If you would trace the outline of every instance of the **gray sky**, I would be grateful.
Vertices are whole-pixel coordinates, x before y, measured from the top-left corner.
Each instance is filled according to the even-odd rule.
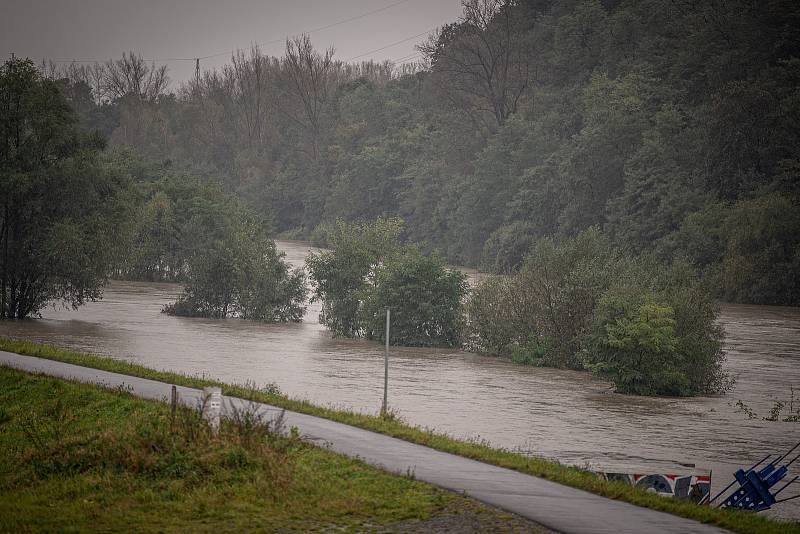
[[[124,52],[132,50],[159,64],[168,63],[172,81],[186,80],[194,74],[194,61],[176,61],[170,58],[190,58],[217,55],[201,61],[201,68],[218,67],[227,62],[233,49],[279,40],[260,47],[263,53],[282,56],[285,36],[296,35],[385,8],[381,11],[309,34],[316,48],[335,47],[337,59],[347,60],[366,53],[361,59],[400,59],[415,53],[414,45],[426,39],[421,36],[375,52],[371,51],[423,33],[442,24],[456,20],[461,13],[460,0],[231,0],[225,1],[193,0],[4,0],[0,21],[0,55],[4,61],[14,52],[18,56],[29,57],[38,63],[44,58],[64,61],[118,58]]]

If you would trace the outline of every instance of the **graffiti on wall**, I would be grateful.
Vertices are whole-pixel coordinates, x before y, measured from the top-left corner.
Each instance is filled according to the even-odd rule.
[[[608,473],[602,472],[598,475],[607,480],[614,481],[621,481],[633,485],[643,487],[660,495],[686,499],[699,503],[706,501],[709,497],[711,486],[711,475],[704,475],[642,474]]]

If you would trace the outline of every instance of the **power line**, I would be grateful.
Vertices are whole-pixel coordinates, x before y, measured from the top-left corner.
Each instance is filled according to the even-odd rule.
[[[391,59],[391,61],[396,62],[402,62],[406,60],[421,56],[422,54],[418,51],[416,51],[401,57]]]
[[[344,61],[348,62],[368,55],[377,52],[384,50],[422,36],[428,34],[436,29],[435,27],[421,33],[401,40],[384,46],[347,59]]]
[[[400,0],[381,8],[370,11],[345,19],[313,29],[302,32],[296,32],[300,34],[310,34],[327,29],[356,20],[384,11],[401,4],[408,2],[410,0]],[[259,43],[255,46],[263,46],[280,42],[284,42],[286,38],[281,38]],[[201,57],[198,59],[206,59],[223,55],[229,53],[228,51]]]
[[[349,62],[377,52],[382,51],[428,34],[436,29],[435,27],[418,34],[403,39],[360,54],[346,59],[345,62]],[[222,54],[218,54],[210,56],[204,56],[196,58],[179,58],[157,59],[147,59],[143,60],[155,62],[162,61],[194,61],[198,65],[199,60],[206,59],[217,56]],[[51,60],[55,63],[69,63],[73,62],[80,63],[97,62],[101,60],[86,59],[82,60],[59,60]],[[405,60],[414,59],[422,54],[415,52],[393,60],[396,62],[401,62]],[[392,6],[387,6],[385,9]]]
[[[390,9],[401,4],[406,3],[411,0],[399,0],[380,8],[369,11],[344,19],[299,33],[310,34],[334,27],[367,17],[374,14]],[[145,58],[144,61],[151,62],[196,61],[217,57],[231,53],[230,51],[226,51],[204,56],[192,57]],[[55,58],[57,59],[49,59],[54,63],[103,63],[109,59],[84,58],[80,59]],[[257,46],[264,46],[269,44],[273,44],[285,41],[286,37],[258,43]]]
[[[416,63],[419,61],[418,60],[422,59],[422,55],[415,57],[413,57],[398,63],[398,65],[403,65],[412,63]]]

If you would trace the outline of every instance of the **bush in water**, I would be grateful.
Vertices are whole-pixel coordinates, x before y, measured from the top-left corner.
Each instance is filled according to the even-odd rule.
[[[385,341],[385,309],[391,308],[391,322],[390,339],[392,344],[408,346],[441,346],[452,347],[458,345],[462,328],[461,303],[467,291],[466,275],[459,271],[447,269],[443,259],[436,255],[426,257],[415,248],[409,247],[378,267],[374,284],[367,287],[362,294],[363,303],[359,312],[359,319],[366,338]]]
[[[315,287],[313,299],[323,301],[321,321],[337,336],[384,340],[385,311],[388,306],[392,311],[391,343],[401,345],[424,346],[455,346],[459,343],[461,328],[461,302],[467,291],[466,278],[462,273],[447,269],[442,259],[437,256],[426,257],[415,248],[398,244],[403,222],[399,219],[378,219],[372,222],[347,223],[341,220],[327,230],[326,242],[332,247],[331,251],[310,255],[306,262]]]
[[[529,350],[529,356],[518,355],[519,359],[554,367],[583,368],[581,349],[591,325],[595,306],[604,291],[608,288],[621,260],[606,238],[596,229],[590,229],[558,245],[549,239],[539,241],[527,256],[520,273],[505,279],[489,278],[476,288],[468,306],[470,345],[481,352],[510,356],[516,351]]]
[[[401,219],[378,219],[371,222],[346,222],[338,219],[334,225],[320,230],[325,236],[317,238],[330,245],[331,250],[309,255],[306,260],[309,275],[314,285],[312,301],[322,301],[320,322],[329,328],[335,336],[357,337],[362,334],[358,316],[362,293],[374,277],[376,267],[399,249],[398,240],[403,224]]]
[[[619,392],[649,395],[691,395],[719,392],[729,387],[730,381],[722,369],[724,357],[721,347],[722,332],[715,322],[717,310],[710,296],[698,283],[691,268],[680,261],[667,268],[648,258],[624,259],[597,230],[589,230],[559,244],[546,240],[534,246],[519,274],[505,278],[489,278],[477,287],[468,305],[469,339],[472,347],[480,351],[509,357],[520,363],[590,370],[612,381]]]
[[[184,316],[221,318],[232,316],[263,322],[301,321],[305,308],[306,291],[304,274],[299,270],[291,271],[275,248],[274,242],[268,239],[259,225],[249,219],[242,219],[235,224],[224,238],[213,241],[207,248],[192,255],[188,260],[187,281],[183,293],[176,303],[164,307],[164,313]]]

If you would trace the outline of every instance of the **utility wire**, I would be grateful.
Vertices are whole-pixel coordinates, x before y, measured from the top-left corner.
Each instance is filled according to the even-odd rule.
[[[385,6],[344,19],[299,33],[310,34],[334,27],[367,17],[374,14],[384,11],[404,3],[406,3],[411,0],[399,0]],[[195,61],[217,57],[231,53],[230,51],[226,51],[204,56],[194,57],[143,58],[143,60],[149,62]],[[77,59],[57,58],[55,59],[49,59],[54,63],[102,63],[109,59]],[[258,43],[257,46],[264,46],[281,42],[285,42],[286,37]]]
[[[345,60],[347,62],[366,56],[370,54],[384,50],[422,36],[428,34],[436,29],[435,27],[421,33],[407,38],[364,53],[356,56],[354,56]]]
[[[420,56],[410,58],[398,63],[398,65],[403,65],[412,63],[416,63],[422,58],[421,54]]]
[[[400,0],[398,1],[380,8],[329,24],[299,33],[300,34],[310,34],[363,18],[386,10],[409,1],[410,0]],[[286,37],[279,39],[275,39],[261,43],[258,43],[257,46],[264,46],[269,44],[273,44],[286,41]],[[230,52],[222,52],[198,58],[200,59],[206,59],[223,55]]]
[[[382,51],[428,34],[436,29],[435,27],[412,36],[383,46],[346,59],[345,62],[349,62],[358,59],[376,52]],[[146,59],[143,61],[151,61],[155,62],[162,61],[194,61],[206,59],[228,53],[228,52],[196,58],[178,58],[156,59]],[[51,60],[55,63],[67,63],[74,62],[78,63],[87,62],[96,62],[101,61],[88,59],[82,60]],[[421,55],[418,51],[401,57],[392,61],[400,62],[409,59],[413,59],[417,56]],[[280,42],[284,39],[259,44],[262,45],[274,42]]]
[[[401,57],[391,59],[391,61],[396,62],[401,62],[423,55],[418,51],[416,51]]]

